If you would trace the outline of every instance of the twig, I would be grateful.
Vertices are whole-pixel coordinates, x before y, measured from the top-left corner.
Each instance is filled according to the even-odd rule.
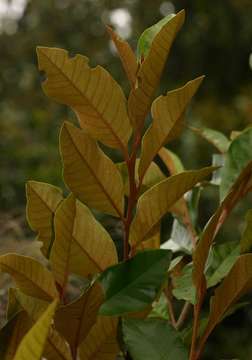
[[[170,320],[173,327],[176,328],[176,321],[175,314],[172,301],[172,297],[169,286],[164,289],[165,296],[166,294],[167,302],[167,306]]]
[[[178,319],[176,323],[176,329],[179,330],[183,325],[188,316],[190,311],[192,307],[192,304],[189,302],[185,302],[185,303],[182,309]]]

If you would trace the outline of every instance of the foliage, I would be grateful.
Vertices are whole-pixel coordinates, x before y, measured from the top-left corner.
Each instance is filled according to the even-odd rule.
[[[198,224],[197,217],[201,188],[216,186],[208,177],[218,168],[212,166],[197,170],[184,170],[180,159],[164,147],[180,135],[185,125],[186,108],[202,81],[203,77],[196,78],[182,87],[155,98],[156,91],[173,42],[184,21],[184,10],[142,34],[140,40],[141,58],[137,60],[131,47],[109,27],[108,31],[120,55],[131,88],[128,100],[119,85],[102,66],[92,68],[87,57],[79,55],[72,57],[64,50],[56,48],[37,47],[39,70],[46,72],[46,78],[42,86],[47,95],[58,102],[69,106],[76,114],[80,127],[64,121],[60,133],[60,152],[63,164],[63,175],[69,194],[64,197],[60,189],[49,184],[30,181],[27,185],[27,215],[31,228],[38,233],[38,240],[42,242],[43,264],[34,259],[16,254],[0,255],[0,269],[13,277],[18,288],[10,291],[7,323],[1,331],[2,343],[2,358],[19,360],[33,356],[34,360],[44,357],[48,359],[114,360],[118,354],[127,359],[185,359],[196,360],[200,358],[209,335],[222,319],[241,307],[240,298],[252,288],[252,270],[250,229],[251,213],[247,217],[247,226],[240,245],[236,242],[217,245],[213,242],[222,225],[236,204],[250,192],[252,185],[251,179],[252,163],[246,152],[250,145],[249,128],[230,141],[212,129],[192,129],[214,145],[223,154],[224,170],[219,173],[221,181],[227,181],[225,192],[219,187],[221,202],[202,232]],[[101,213],[113,218],[123,227],[123,260],[118,254],[112,238],[98,220]],[[173,218],[172,238],[160,245],[160,223],[168,212]],[[71,274],[80,276],[86,285],[74,299],[68,289]],[[208,308],[207,287],[215,287],[214,294],[210,300],[209,316],[202,327],[201,319],[203,302]],[[108,147],[117,150],[125,160],[116,165],[106,153]],[[238,166],[231,166],[236,147],[244,149],[243,159]],[[192,325],[187,330],[191,337],[185,341],[183,330],[193,307]],[[165,176],[154,161],[158,156],[169,176]],[[144,134],[146,118],[150,111],[153,119]]]

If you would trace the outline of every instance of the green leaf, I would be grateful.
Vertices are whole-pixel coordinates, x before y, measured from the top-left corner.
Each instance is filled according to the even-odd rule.
[[[237,259],[240,253],[240,245],[235,242],[229,242],[213,246],[210,252],[208,262],[206,266],[207,268],[206,274],[207,282],[207,287],[211,287],[216,285],[218,283],[227,275]]]
[[[149,313],[148,318],[160,318],[165,320],[169,320],[168,306],[167,299],[164,293],[162,292],[158,300],[154,301],[152,305],[152,311]]]
[[[174,219],[172,227],[172,230],[171,234],[170,239],[163,243],[161,246],[162,249],[166,249],[170,250],[175,253],[175,252],[179,252],[181,251],[188,254],[191,254],[192,250],[192,239],[190,235],[184,225],[180,223],[177,219]]]
[[[252,127],[250,127],[234,139],[228,149],[224,166],[221,172],[222,179],[220,187],[220,198],[223,199],[230,189],[240,174],[241,172],[252,159],[251,151],[252,145]]]
[[[29,223],[32,230],[38,232],[37,240],[43,243],[41,250],[44,255],[48,258],[50,254],[51,247],[53,242],[53,220],[55,212],[58,206],[63,199],[62,190],[57,187],[44,183],[33,181],[29,181],[26,185],[27,207],[26,209],[27,213],[27,219]]]
[[[104,288],[105,296],[105,300],[100,309],[100,314],[113,316],[120,315],[143,310],[154,301],[162,285],[165,281],[171,258],[171,252],[166,250],[162,250],[147,250],[140,252],[134,257],[127,261],[109,268],[100,276],[99,280]]]
[[[146,57],[151,47],[152,42],[154,38],[157,34],[167,22],[168,22],[176,15],[174,14],[169,14],[169,15],[165,17],[155,24],[148,28],[144,30],[144,31],[140,36],[137,45],[137,59],[140,64],[141,60]]]
[[[43,353],[49,331],[52,321],[58,302],[56,299],[55,301],[50,304],[47,309],[37,322],[33,326],[24,337],[18,348],[14,358],[14,360],[24,360],[29,359],[36,360],[40,360]]]
[[[241,253],[251,252],[252,248],[252,210],[249,210],[246,215],[246,227],[244,231],[241,239],[240,246]]]
[[[173,284],[174,288],[172,292],[174,296],[175,297],[179,300],[184,300],[189,302],[193,304],[195,304],[196,300],[196,290],[193,284],[192,277],[192,269],[193,271],[192,263],[185,265],[180,276],[174,276],[174,279]]]
[[[230,142],[226,136],[222,133],[218,131],[209,128],[201,127],[202,128],[189,127],[190,129],[203,138],[213,145],[220,153],[226,153],[230,144]]]
[[[124,203],[123,184],[121,176],[115,164],[103,152],[98,146],[96,142],[92,139],[82,130],[67,122],[65,122],[62,127],[60,134],[60,146],[64,167],[64,178],[67,185],[74,195],[90,207],[103,212],[116,216],[123,217]]]
[[[184,360],[188,359],[188,352],[186,348],[183,344],[179,334],[166,320],[156,319],[147,319],[143,320],[137,319],[123,319],[123,337],[126,345],[130,353],[134,360]]]
[[[219,166],[220,168],[216,170],[216,171],[213,175],[211,180],[211,184],[215,185],[220,186],[222,179],[222,167],[224,166],[225,160],[225,155],[221,154],[213,154],[212,157],[212,165],[215,166]]]
[[[184,194],[199,182],[212,173],[216,169],[212,167],[209,167],[198,170],[186,171],[172,176],[160,182],[145,192],[139,199],[137,205],[136,214],[132,222],[130,230],[130,243],[135,246],[146,238],[153,228],[161,219]]]

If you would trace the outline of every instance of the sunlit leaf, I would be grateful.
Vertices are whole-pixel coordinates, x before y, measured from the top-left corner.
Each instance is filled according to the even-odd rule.
[[[200,170],[187,171],[174,175],[152,187],[152,188],[147,191],[139,198],[135,217],[133,220],[130,231],[130,243],[135,246],[146,238],[152,229],[179,199],[189,190],[200,181],[201,181],[216,169],[212,167],[208,167]]]
[[[14,360],[28,360],[26,359],[40,360],[43,353],[49,331],[56,308],[58,303],[55,299],[54,302],[49,305],[47,309],[40,318],[27,333],[22,340],[19,346],[15,355]]]
[[[104,316],[99,316],[97,321],[85,339],[82,343],[79,348],[79,354],[80,360],[115,360],[116,356],[119,352],[119,346],[117,342],[117,331],[118,319]]]
[[[161,287],[165,280],[171,258],[171,252],[166,250],[162,250],[147,250],[140,252],[134,257],[127,261],[114,266],[108,269],[101,275],[100,280],[105,293],[105,300],[100,309],[100,314],[116,316],[129,313],[143,310],[154,301]]]
[[[230,145],[227,152],[224,166],[221,171],[221,178],[222,178],[220,186],[220,195],[221,199],[223,199],[237,179],[242,171],[252,159],[251,153],[252,141],[252,128],[250,127],[234,139]]]
[[[246,254],[241,256],[240,256],[236,262],[227,276],[215,291],[214,295],[211,300],[211,304],[208,325],[206,329],[206,334],[210,334],[213,329],[223,318],[225,314],[235,302],[236,302],[244,295],[248,292],[252,290],[252,254]]]
[[[199,128],[191,127],[192,126],[188,127],[194,132],[206,140],[210,143],[221,153],[226,153],[230,144],[230,142],[226,136],[222,133],[218,131],[208,128],[203,127]]]
[[[86,277],[101,272],[111,265],[117,263],[117,255],[115,246],[110,236],[106,231],[96,220],[89,209],[83,204],[76,200],[72,194],[67,199],[62,202],[55,215],[55,241],[52,250],[50,260],[54,275],[58,283],[65,289],[67,283],[68,277],[71,272]]]
[[[0,270],[3,272],[9,273],[13,278],[17,285],[24,293],[28,295],[37,297],[46,300],[50,300],[58,297],[58,294],[55,285],[52,273],[46,269],[43,265],[36,260],[32,258],[16,254],[8,254],[0,256]]]
[[[61,189],[58,188],[49,184],[33,181],[29,181],[26,186],[27,204],[27,218],[31,228],[38,233],[37,240],[43,243],[41,250],[43,254],[47,257],[49,257],[50,252],[53,240],[53,220],[55,212],[59,204],[63,198]]]
[[[159,150],[158,154],[161,159],[165,165],[170,174],[173,175],[180,172],[184,171],[184,167],[180,159],[176,154],[164,147],[163,147]]]
[[[200,85],[204,77],[198,77],[180,88],[169,92],[165,96],[161,95],[153,102],[151,110],[153,119],[153,121],[143,137],[142,142],[142,148],[139,169],[139,178],[143,179],[147,169],[153,159],[164,145],[169,141],[179,136],[183,127],[180,123],[181,118],[188,104]]]
[[[99,283],[96,283],[91,287],[82,295],[78,299],[71,303],[65,306],[60,307],[57,311],[55,315],[55,325],[57,330],[63,335],[70,345],[73,348],[79,345],[87,336],[90,330],[96,321],[98,311],[101,304],[103,300],[103,292],[101,287]]]
[[[251,252],[252,248],[252,210],[249,210],[246,215],[246,227],[244,231],[241,239],[240,246],[241,253]]]
[[[73,58],[69,58],[68,52],[62,49],[42,47],[37,47],[39,69],[46,72],[47,79],[43,84],[43,89],[48,96],[61,103],[71,106],[77,115],[81,126],[91,135],[105,144],[114,148],[121,148],[124,153],[131,133],[130,123],[127,114],[125,97],[120,87],[105,69],[100,66],[96,66],[93,70],[88,64],[89,60],[86,56],[77,55]]]
[[[170,360],[184,360],[188,359],[188,352],[186,348],[183,344],[179,334],[166,320],[156,319],[147,319],[143,320],[135,319],[123,319],[123,337],[126,345],[130,353],[134,360],[161,360],[165,359]]]
[[[148,113],[165,65],[169,54],[170,49],[177,33],[183,24],[185,15],[183,10],[176,15],[170,21],[165,24],[152,41],[151,48],[147,56],[139,68],[136,76],[137,80],[135,86],[131,91],[128,102],[130,119],[135,128],[142,128],[145,118]]]
[[[113,162],[104,154],[95,141],[90,138],[84,131],[79,129],[66,121],[61,129],[60,140],[61,150],[64,166],[64,178],[67,185],[74,194],[78,198],[90,207],[115,216],[123,217],[123,208],[124,204],[123,191],[123,182],[120,174]]]
[[[113,30],[111,27],[107,26],[107,30],[116,48],[126,74],[131,85],[133,88],[136,80],[136,76],[137,68],[138,67],[136,58],[134,53],[129,44],[124,40],[117,34]]]

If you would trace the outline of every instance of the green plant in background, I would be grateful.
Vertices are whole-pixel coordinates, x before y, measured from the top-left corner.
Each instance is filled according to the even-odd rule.
[[[209,129],[191,129],[211,142],[221,153],[214,157],[214,163],[225,163],[221,170],[215,166],[185,172],[179,158],[164,146],[172,140],[178,137],[185,126],[185,111],[204,77],[196,78],[180,88],[154,98],[171,46],[184,20],[184,11],[163,20],[146,31],[139,39],[137,60],[129,45],[108,28],[119,54],[131,87],[128,100],[119,86],[106,70],[99,66],[91,68],[86,57],[80,55],[70,58],[64,49],[38,47],[39,69],[47,75],[42,87],[49,97],[72,108],[79,120],[80,128],[68,122],[63,123],[60,134],[60,151],[63,163],[63,176],[70,193],[65,197],[60,189],[49,184],[31,181],[27,185],[27,216],[31,228],[38,233],[38,240],[42,242],[43,264],[34,259],[16,254],[8,254],[0,256],[0,269],[13,277],[18,288],[10,288],[6,324],[1,331],[1,359],[49,359],[113,360],[118,356],[129,359],[199,359],[208,337],[217,324],[237,309],[248,304],[237,301],[252,288],[251,211],[247,216],[247,226],[240,242],[214,244],[217,233],[236,204],[251,190],[250,129],[232,136],[230,141],[221,134]],[[198,227],[197,216],[200,195],[205,186],[220,186],[221,203],[203,230]],[[102,212],[112,217],[123,227],[123,259],[118,258],[117,250],[110,235],[97,220]],[[173,218],[171,238],[160,244],[161,220],[169,212]],[[106,147],[116,149],[125,159],[116,165],[105,153]],[[73,297],[69,287],[72,273],[80,279],[79,295]],[[144,134],[145,120],[151,109],[152,122]],[[165,175],[154,160],[157,156],[169,175]],[[208,289],[212,295],[208,311]],[[212,180],[205,180],[214,172]]]

